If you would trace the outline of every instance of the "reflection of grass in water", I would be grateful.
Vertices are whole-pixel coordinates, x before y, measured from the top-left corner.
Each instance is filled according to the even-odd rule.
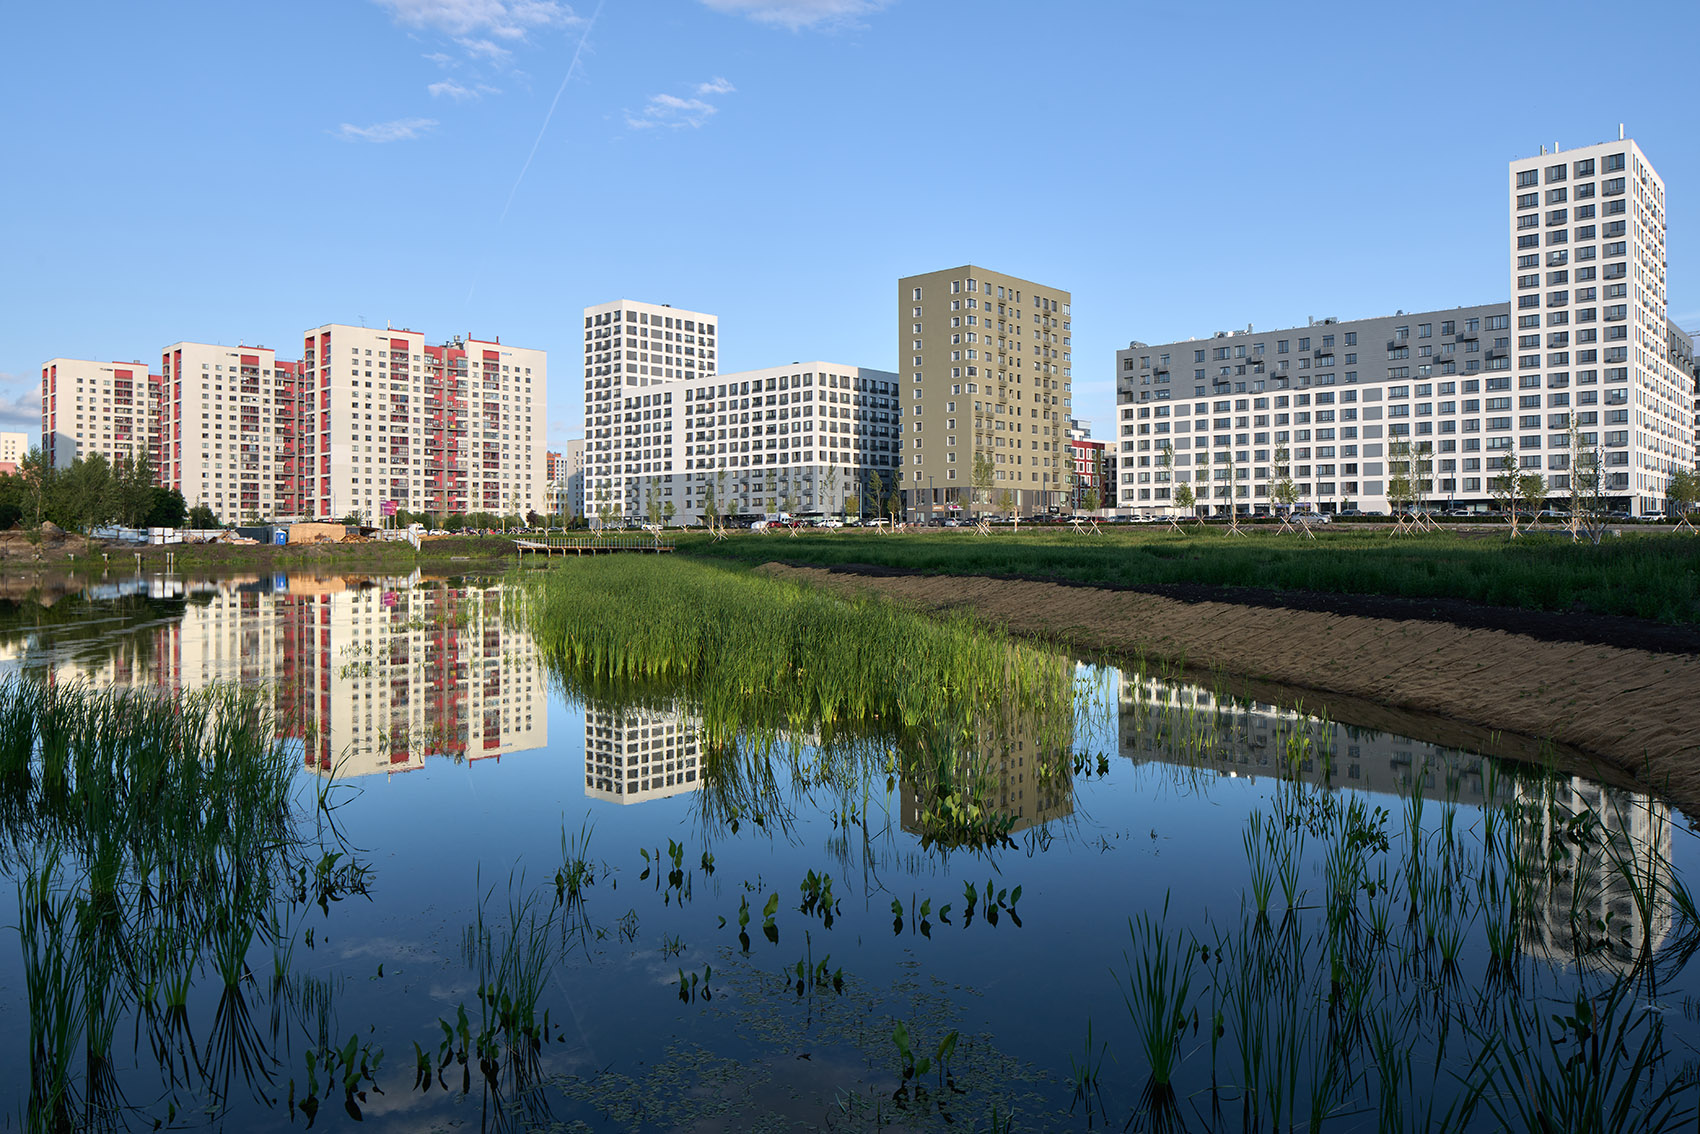
[[[309,857],[300,830],[313,828],[292,802],[292,762],[274,739],[273,722],[260,692],[221,686],[174,698],[9,679],[0,683],[0,840],[19,875],[19,930],[24,951],[33,1067],[29,1124],[47,1130],[111,1119],[119,1098],[112,1050],[120,1021],[131,1014],[153,1047],[173,1100],[180,1086],[206,1091],[204,1102],[223,1102],[235,1086],[267,1077],[270,1056],[253,1023],[244,988],[251,983],[246,957],[258,934],[279,923],[276,910],[306,896],[290,883]],[[187,1006],[198,973],[214,975],[223,987],[206,1047],[197,1050],[187,1028]],[[323,824],[332,806],[321,793],[316,813]],[[179,1041],[193,1054],[180,1060]]]
[[[915,788],[922,835],[951,845],[999,843],[1015,820],[987,802],[1012,751],[1026,751],[1040,768],[1048,751],[1064,762],[1073,741],[1075,690],[1072,663],[968,619],[925,617],[878,599],[850,599],[791,584],[686,562],[610,558],[530,577],[524,616],[545,662],[572,693],[609,705],[667,709],[683,704],[696,719],[705,772],[699,805],[710,824],[730,827],[740,820],[787,823],[783,789],[864,784],[872,775],[897,774]]]
[[[1668,865],[1668,813],[1652,799],[1595,798],[1558,775],[1491,776],[1479,847],[1459,824],[1452,778],[1438,810],[1425,809],[1420,768],[1399,816],[1305,782],[1277,781],[1273,806],[1249,819],[1243,842],[1250,872],[1249,901],[1237,920],[1210,919],[1196,932],[1169,933],[1145,919],[1133,931],[1127,1005],[1144,1042],[1150,1084],[1135,1113],[1149,1129],[1175,1125],[1176,1110],[1164,1078],[1203,1099],[1212,1115],[1237,1103],[1247,1127],[1316,1125],[1366,1103],[1378,1108],[1386,1129],[1491,1126],[1556,1130],[1669,1129],[1692,1123],[1698,1090],[1656,1011],[1660,988],[1700,945],[1693,898]],[[1272,926],[1265,912],[1276,874],[1301,862],[1320,873],[1323,885]],[[1208,1078],[1195,1041],[1174,1048],[1164,1041],[1202,1020],[1210,1027]],[[1464,966],[1466,941],[1485,939],[1487,981],[1473,981]],[[1190,992],[1176,976],[1197,961],[1202,982]],[[1226,1078],[1216,1060],[1221,1045],[1239,1056]],[[1605,903],[1627,910],[1627,926],[1599,916]]]

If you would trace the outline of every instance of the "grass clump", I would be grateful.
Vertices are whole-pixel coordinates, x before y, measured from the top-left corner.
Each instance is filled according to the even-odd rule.
[[[324,847],[307,834],[315,825],[297,806],[291,757],[280,743],[262,691],[222,685],[174,697],[73,685],[47,685],[16,677],[0,681],[0,849],[17,884],[18,932],[23,954],[32,1070],[27,1123],[35,1129],[62,1130],[111,1125],[124,1104],[118,1085],[119,1040],[129,1031],[138,1050],[166,1051],[188,1040],[192,991],[203,976],[217,1005],[212,1026],[193,1065],[162,1064],[170,1098],[181,1087],[221,1102],[235,1083],[265,1079],[271,1060],[250,1013],[250,950],[276,944],[279,910],[309,902],[307,878]]]
[[[1065,753],[1072,744],[1075,689],[1071,662],[967,618],[931,619],[876,598],[849,598],[689,560],[608,557],[532,576],[525,614],[541,657],[572,693],[601,702],[683,710],[693,718],[703,748],[704,806],[724,819],[770,814],[782,777],[804,786],[860,784],[875,776],[900,775],[915,794],[915,822],[925,837],[952,845],[1001,843],[1014,825],[1008,814],[987,802],[996,794],[998,771],[1013,751]]]

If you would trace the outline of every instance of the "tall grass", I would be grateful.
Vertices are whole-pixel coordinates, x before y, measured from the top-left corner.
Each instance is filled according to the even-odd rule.
[[[1700,1081],[1663,1024],[1668,979],[1700,946],[1700,911],[1670,865],[1670,816],[1662,805],[1545,770],[1490,774],[1480,831],[1461,821],[1450,775],[1439,807],[1423,806],[1428,767],[1416,768],[1404,808],[1390,811],[1304,780],[1292,764],[1273,787],[1273,805],[1250,815],[1242,839],[1249,875],[1237,920],[1214,920],[1176,939],[1148,914],[1134,922],[1123,993],[1152,1079],[1134,1107],[1150,1130],[1172,1124],[1172,1099],[1240,1100],[1245,1129],[1325,1128],[1337,1116],[1376,1111],[1382,1129],[1657,1130],[1691,1128],[1700,1107]],[[1178,1025],[1212,1019],[1210,1070],[1185,1068]],[[1276,923],[1266,916],[1277,883],[1289,892],[1310,871],[1321,883]],[[1195,717],[1193,751],[1211,760],[1219,744]],[[1217,1047],[1239,1053],[1226,1079],[1219,1078]],[[1194,971],[1182,958],[1186,939],[1205,962]],[[1232,728],[1230,713],[1211,718]]]
[[[698,798],[711,816],[727,824],[741,816],[773,817],[782,785],[855,784],[874,774],[897,773],[915,794],[917,820],[925,838],[949,845],[996,843],[1007,836],[1014,818],[991,801],[1010,753],[1020,750],[1042,768],[1064,761],[1073,743],[1075,688],[1072,662],[966,618],[924,617],[877,598],[849,598],[692,561],[608,557],[529,577],[523,615],[545,663],[570,692],[603,702],[684,711],[693,718],[703,752],[704,786]]]
[[[222,685],[175,697],[10,679],[0,681],[0,856],[17,882],[32,1060],[28,1124],[37,1129],[66,1129],[112,1124],[120,1104],[113,1047],[126,1018],[161,1052],[171,1052],[186,1028],[186,1010],[197,975],[212,975],[220,987],[213,1029],[194,1069],[207,1099],[226,1099],[234,1085],[268,1078],[270,1061],[244,995],[249,953],[296,895],[294,880],[308,859],[317,826],[295,796],[292,760],[279,744],[263,693]],[[161,1059],[161,1072],[177,1080],[178,1063]]]

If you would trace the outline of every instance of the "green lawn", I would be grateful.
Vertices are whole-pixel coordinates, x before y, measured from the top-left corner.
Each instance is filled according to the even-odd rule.
[[[695,532],[679,535],[679,552],[700,557],[752,564],[775,560],[814,565],[861,563],[915,569],[938,574],[1030,575],[1108,584],[1196,583],[1319,592],[1457,598],[1504,607],[1561,611],[1577,609],[1676,623],[1700,622],[1700,538],[1666,534],[1624,535],[1597,546],[1572,543],[1566,534],[1524,536],[1514,541],[1499,533],[1391,537],[1385,531],[1326,530],[1313,541],[1257,529],[1241,539],[1213,526],[1178,535],[1165,528],[1113,529],[1099,537],[1080,536],[1066,529],[1001,530],[987,538],[966,530],[881,534],[852,530],[767,535],[737,532],[718,544]]]

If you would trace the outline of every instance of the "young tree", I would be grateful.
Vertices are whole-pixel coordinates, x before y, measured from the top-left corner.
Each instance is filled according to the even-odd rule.
[[[57,476],[57,471],[44,451],[38,447],[32,447],[21,461],[19,473],[24,485],[24,512],[31,527],[39,527],[43,519],[43,514]]]
[[[662,515],[662,510],[660,497],[656,492],[653,484],[646,482],[645,491],[645,511],[649,524],[656,527],[660,526]]]
[[[1291,474],[1291,461],[1290,450],[1284,442],[1276,447],[1274,455],[1274,470],[1275,480],[1271,489],[1273,502],[1290,513],[1298,499],[1297,486]]]
[[[1679,527],[1694,531],[1694,526],[1690,522],[1687,514],[1700,500],[1700,470],[1679,469],[1671,475],[1666,495],[1679,519]]]
[[[187,519],[189,528],[203,530],[216,528],[221,526],[218,518],[211,508],[203,504],[198,504],[189,510]]]
[[[1412,510],[1425,523],[1429,523],[1432,527],[1432,522],[1427,520],[1427,501],[1432,488],[1433,462],[1433,450],[1430,442],[1418,442],[1412,448],[1411,487],[1410,491]]]
[[[664,525],[671,527],[676,513],[675,503],[670,499],[667,499],[662,507]]]
[[[1009,515],[1013,515],[1014,509],[1014,497],[1010,490],[1005,489],[999,494],[998,503],[998,509],[1001,514]]]
[[[1533,517],[1537,517],[1545,502],[1548,491],[1544,476],[1538,472],[1520,474],[1517,479],[1517,496],[1522,505]]]
[[[879,515],[885,492],[885,484],[878,470],[870,470],[868,478],[868,494],[876,517]]]
[[[1390,442],[1388,448],[1388,468],[1387,497],[1396,515],[1408,515],[1414,502],[1411,450],[1409,442],[1400,439]],[[1401,521],[1400,530],[1406,525]]]
[[[1182,482],[1176,485],[1173,494],[1173,501],[1175,506],[1187,514],[1191,514],[1195,504],[1195,494],[1189,483]]]
[[[1095,487],[1091,487],[1086,491],[1084,499],[1084,507],[1088,512],[1095,513],[1100,509],[1102,501],[1099,490]]]
[[[1495,463],[1497,474],[1489,480],[1490,494],[1509,516],[1511,525],[1511,539],[1519,536],[1517,503],[1519,494],[1517,460],[1514,449],[1507,449]]]

